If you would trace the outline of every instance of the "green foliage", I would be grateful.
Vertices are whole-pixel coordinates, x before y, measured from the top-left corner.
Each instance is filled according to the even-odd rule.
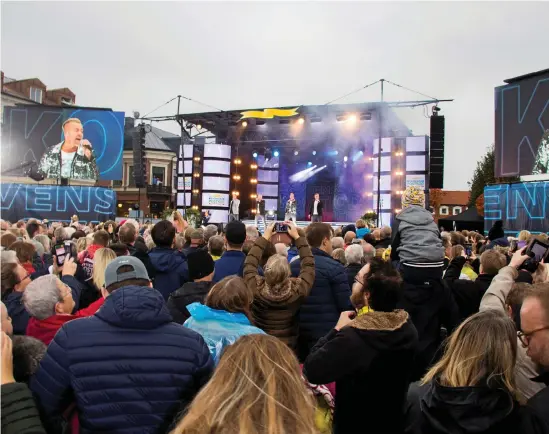
[[[373,212],[368,212],[364,214],[361,218],[362,219],[365,221],[368,226],[375,225],[377,221],[377,213],[372,211]]]

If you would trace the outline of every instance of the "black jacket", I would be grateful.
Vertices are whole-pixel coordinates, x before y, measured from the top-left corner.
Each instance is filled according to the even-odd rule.
[[[478,312],[482,297],[489,287],[495,275],[487,274],[480,274],[475,281],[463,279],[459,279],[460,274],[466,260],[464,257],[460,256],[455,258],[450,262],[443,279],[445,284],[451,289],[459,310],[460,321]]]
[[[334,329],[318,341],[304,363],[304,374],[312,384],[325,384],[335,381],[337,392],[334,419],[334,434],[357,434],[361,433],[376,434],[401,433],[404,426],[404,416],[403,412],[409,383],[409,375],[418,339],[416,330],[405,311],[397,310],[391,312],[371,312],[359,316],[349,325],[338,331]],[[371,415],[365,418],[359,415]],[[379,417],[385,414],[389,417]]]
[[[426,281],[421,283],[404,283],[403,296],[398,306],[409,313],[418,333],[419,338],[418,351],[413,366],[412,381],[419,380],[431,364],[443,339],[441,335],[441,326],[445,327],[449,335],[459,323],[459,315],[456,303],[450,290],[439,280]]]
[[[363,266],[360,264],[347,264],[349,265],[345,266],[345,270],[348,280],[350,288],[352,288],[354,281],[354,280],[356,276]]]
[[[2,434],[45,434],[45,431],[41,423],[38,411],[31,393],[26,384],[22,383],[10,383],[2,385],[1,390],[1,430]]]
[[[491,389],[487,387],[469,387],[455,388],[441,386],[437,380],[423,385],[414,384],[410,387],[406,412],[406,434],[522,434],[541,433],[539,421],[529,409],[522,407],[508,394],[500,389]]]
[[[544,433],[549,433],[549,371],[545,372],[545,373],[534,379],[534,381],[540,382],[544,383],[547,387],[538,392],[538,393],[528,400],[527,407],[538,417],[542,424],[545,430]]]
[[[375,247],[376,249],[381,248],[386,249],[390,247],[391,245],[391,239],[389,236],[388,238],[380,239],[375,245]]]
[[[128,244],[126,246],[130,255],[140,260],[146,268],[149,276],[150,280],[154,280],[156,274],[156,270],[153,265],[149,256],[147,246],[142,242],[136,241],[134,245]]]
[[[258,201],[256,200],[254,208],[257,211],[259,204],[259,215],[265,216],[265,200]]]
[[[182,324],[191,316],[186,307],[193,302],[198,302],[202,303],[213,284],[212,282],[201,281],[203,282],[187,282],[180,288],[171,294],[167,302],[167,307],[175,322]]]
[[[320,200],[317,206],[318,217],[323,215],[323,204],[322,200]],[[313,216],[314,208],[314,204],[315,200],[313,200],[310,205],[309,212],[310,216]]]

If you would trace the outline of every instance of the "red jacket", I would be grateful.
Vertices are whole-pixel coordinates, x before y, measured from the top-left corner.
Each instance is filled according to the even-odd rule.
[[[26,330],[26,335],[40,340],[47,345],[52,341],[56,333],[65,323],[74,319],[86,317],[94,315],[98,309],[104,304],[104,298],[102,297],[86,308],[82,309],[71,315],[53,315],[43,320],[39,320],[33,317],[30,318]]]

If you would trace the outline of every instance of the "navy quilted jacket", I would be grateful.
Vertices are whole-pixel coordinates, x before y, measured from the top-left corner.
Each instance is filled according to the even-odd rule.
[[[300,308],[298,321],[299,325],[298,350],[300,359],[304,359],[317,340],[325,335],[336,325],[341,312],[353,309],[350,301],[351,291],[345,269],[342,264],[334,260],[331,256],[317,248],[312,248],[315,264],[315,281],[309,294]],[[300,268],[300,258],[291,263],[292,276],[298,277]]]
[[[155,270],[155,277],[154,286],[163,296],[167,302],[170,294],[178,289],[189,280],[188,267],[187,260],[185,254],[174,249],[161,247],[155,247],[149,253],[150,261]]]
[[[62,326],[49,346],[36,374],[31,381],[30,386],[49,428],[53,427],[56,418],[61,415],[70,403],[76,401],[82,433],[165,433],[180,410],[189,404],[201,387],[208,381],[214,366],[208,348],[200,335],[173,322],[160,292],[148,287],[127,286],[114,291],[94,316],[71,321]]]

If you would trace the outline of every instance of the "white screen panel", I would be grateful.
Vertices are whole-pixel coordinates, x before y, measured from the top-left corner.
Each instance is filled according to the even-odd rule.
[[[180,207],[184,206],[183,199],[183,193],[178,193],[177,196],[177,206]],[[189,192],[190,193],[186,193],[186,206],[190,206],[191,204],[191,193]]]
[[[381,194],[381,209],[385,209],[390,210],[391,208],[391,194]],[[377,209],[377,195],[378,194],[374,193],[373,200],[373,209]]]
[[[202,193],[202,207],[214,207],[221,208],[229,206],[229,195],[221,193]]]
[[[272,210],[273,211],[274,211],[276,215],[276,211],[278,206],[277,199],[264,199],[265,201],[265,208],[267,212]]]
[[[407,137],[406,140],[406,152],[426,152],[426,140],[425,136],[420,136],[418,137]]]
[[[228,178],[209,176],[203,176],[203,190],[212,190],[219,191],[228,192],[230,187],[230,179]]]
[[[223,174],[228,175],[230,174],[230,162],[226,161],[212,160],[206,160],[205,158],[203,165],[203,173]]]
[[[426,189],[426,175],[406,175],[406,187],[410,186],[414,186],[420,189],[425,191]]]
[[[406,159],[406,171],[425,171],[426,169],[426,156],[424,155],[419,155],[415,156],[407,156]]]
[[[383,226],[391,226],[391,213],[380,213],[380,225]]]
[[[278,170],[258,170],[258,181],[261,182],[278,182],[278,174],[279,174]]]
[[[387,171],[391,171],[391,157],[389,156],[383,156],[381,159],[381,172]],[[374,173],[377,173],[378,167],[378,161],[376,157],[372,162],[373,168]]]
[[[190,159],[188,158],[193,158],[193,145],[187,144],[189,145],[183,145],[183,153],[181,152],[181,148],[179,158]]]
[[[257,163],[259,167],[274,168],[280,167],[279,166],[279,157],[273,157],[271,158],[267,161],[265,161],[264,155],[259,155],[257,158]]]
[[[392,179],[391,175],[383,175],[380,177],[381,181],[381,186],[380,190],[384,191],[388,191],[392,190]],[[372,192],[373,192],[375,196],[377,193],[377,177],[373,177],[373,188]]]
[[[177,186],[178,190],[182,190],[186,189],[186,190],[190,191],[192,187],[192,177],[190,176],[185,177],[185,186],[183,185],[183,181],[184,177],[182,176],[178,176],[178,184]]]
[[[215,158],[222,158],[231,159],[231,148],[229,145],[213,144],[205,144],[204,147],[204,158],[212,157]]]
[[[185,174],[192,174],[192,161],[185,161]],[[183,175],[183,161],[179,161],[178,170],[178,174]]]
[[[278,187],[277,185],[267,184],[258,184],[257,187],[257,193],[262,195],[264,196],[268,196],[277,197],[278,195]]]
[[[382,153],[389,152],[391,152],[392,144],[392,138],[382,138]],[[378,153],[378,147],[379,139],[375,139],[374,142],[373,149],[373,153],[376,154]]]
[[[207,209],[210,213],[210,218],[209,223],[215,224],[220,223],[227,223],[228,221],[228,210],[214,209]]]

